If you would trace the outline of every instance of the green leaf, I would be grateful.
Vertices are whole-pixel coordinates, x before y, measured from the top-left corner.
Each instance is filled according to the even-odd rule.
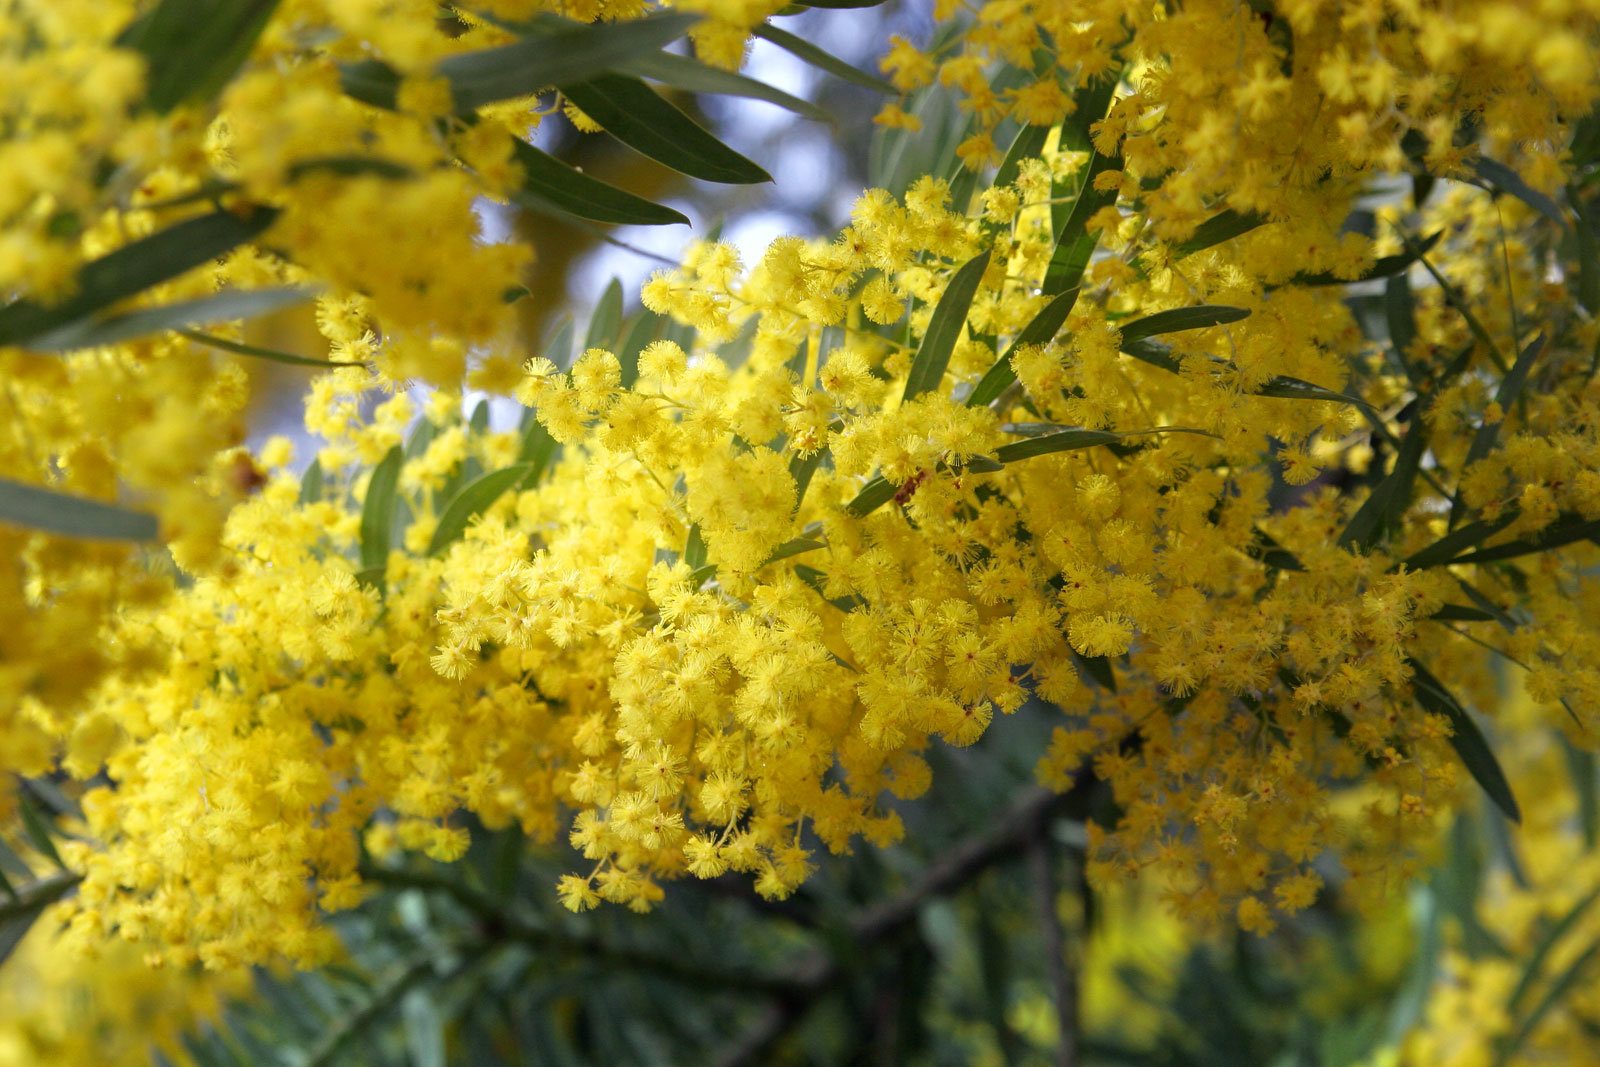
[[[789,473],[796,486],[795,510],[797,514],[803,501],[810,482],[819,466],[823,456],[823,450],[818,450],[803,458],[798,454],[792,457],[789,466]]]
[[[1398,450],[1394,467],[1372,491],[1341,533],[1338,542],[1342,547],[1369,549],[1376,544],[1385,531],[1398,523],[1411,503],[1414,484],[1427,443],[1429,429],[1419,409],[1413,413],[1411,422]]]
[[[26,791],[18,793],[18,805],[25,835],[34,848],[58,867],[65,870],[66,866],[56,849],[50,830],[50,823]]]
[[[1008,185],[1015,181],[1019,173],[1021,163],[1026,159],[1038,157],[1046,144],[1051,130],[1045,126],[1023,125],[1019,130],[1000,165],[992,182],[993,187],[998,188]]]
[[[1044,345],[1050,343],[1060,331],[1076,302],[1080,289],[1075,287],[1052,298],[1016,336],[1011,344],[982,377],[966,400],[966,406],[982,406],[992,403],[1017,379],[1011,363],[1012,356],[1021,349],[1033,345]]]
[[[66,536],[102,540],[148,541],[157,538],[159,524],[154,516],[94,500],[58,492],[37,486],[0,479],[0,522],[17,525]]]
[[[825,542],[820,541],[810,538],[801,537],[786,542],[776,548],[763,563],[764,565],[827,547]]]
[[[512,466],[484,474],[463,486],[446,506],[431,537],[427,551],[428,556],[437,555],[463,535],[471,519],[486,512],[506,491],[523,483],[533,471],[533,464],[517,464]]]
[[[1407,658],[1412,672],[1412,688],[1419,702],[1429,712],[1443,716],[1449,721],[1453,731],[1450,743],[1474,779],[1500,811],[1513,822],[1520,824],[1520,810],[1509,783],[1485,736],[1470,715],[1439,681],[1418,660]]]
[[[1253,213],[1241,213],[1226,209],[1202,223],[1190,238],[1174,247],[1173,258],[1180,259],[1232,239],[1267,223],[1269,219]]]
[[[539,20],[540,32],[508,45],[446,57],[437,64],[437,74],[450,80],[455,107],[461,111],[470,111],[489,103],[529,95],[550,87],[595,78],[629,61],[652,54],[683,35],[698,20],[696,16],[668,12],[634,20],[586,24],[551,18]]]
[[[620,339],[623,307],[623,293],[620,279],[613,278],[604,291],[592,314],[584,345],[584,350],[598,347],[614,353]]]
[[[996,458],[1007,464],[1042,455],[1117,443],[1122,440],[1122,435],[1111,431],[1080,429],[1068,429],[1006,444],[996,450]]]
[[[1407,569],[1418,570],[1447,564],[1464,551],[1482,543],[1486,539],[1512,523],[1519,515],[1514,510],[1493,521],[1478,521],[1458,528],[1408,557],[1403,564]]]
[[[692,571],[696,571],[706,566],[707,562],[707,548],[704,541],[699,524],[690,525],[682,558]]]
[[[298,500],[299,504],[304,505],[319,502],[322,498],[324,487],[324,473],[319,460],[314,458],[302,476]]]
[[[1205,328],[1239,321],[1252,314],[1248,309],[1218,305],[1197,305],[1158,312],[1127,323],[1120,328],[1124,343],[1176,332]]]
[[[1600,774],[1596,773],[1600,765],[1600,761],[1594,752],[1577,746],[1558,733],[1557,738],[1567,762],[1573,788],[1578,800],[1580,824],[1586,846],[1592,849],[1600,842]]]
[[[1341,278],[1331,273],[1297,274],[1293,279],[1293,284],[1309,286],[1342,285],[1388,277],[1401,273],[1420,260],[1442,239],[1443,231],[1438,231],[1401,253],[1378,258],[1370,269],[1355,278]]]
[[[384,574],[389,553],[398,479],[403,460],[403,450],[396,444],[374,469],[369,481],[361,515],[360,528],[360,558],[363,574],[377,574],[373,584],[381,591],[384,587]]]
[[[1543,350],[1545,339],[1542,333],[1524,347],[1502,380],[1496,392],[1495,402],[1505,413],[1520,396],[1525,386],[1533,364]],[[1504,419],[1492,421],[1486,420],[1477,430],[1460,468],[1463,474],[1488,455],[1493,448]],[[1452,502],[1451,516],[1452,522],[1466,508],[1458,491]]]
[[[520,139],[515,139],[513,150],[516,161],[523,167],[524,180],[521,189],[512,196],[522,206],[546,214],[553,212],[598,222],[631,225],[689,224],[688,218],[676,210],[624,191],[575,169]]]
[[[622,337],[616,353],[621,367],[621,384],[623,388],[630,388],[637,382],[639,374],[639,358],[643,349],[657,337],[663,323],[662,318],[646,310],[637,314]]]
[[[829,120],[828,114],[816,105],[767,84],[745,76],[709,66],[690,57],[664,52],[657,52],[631,59],[616,68],[617,72],[658,82],[683,91],[745,98],[770,103],[810,119],[825,122]]]
[[[0,345],[22,345],[121,300],[176,277],[214,259],[262,233],[278,215],[274,209],[257,208],[244,219],[230,211],[221,211],[182,222],[130,244],[86,264],[78,274],[76,295],[59,304],[47,307],[24,299],[0,308]]]
[[[1366,402],[1357,397],[1330,389],[1288,375],[1276,375],[1254,391],[1256,395],[1271,398],[1326,401],[1367,407]]]
[[[315,294],[310,290],[291,286],[251,290],[226,290],[211,296],[140,309],[102,319],[84,318],[30,340],[29,349],[43,352],[63,352],[116,344],[136,338],[171,330],[181,332],[190,327],[253,318],[307,301]],[[326,361],[309,361],[326,366]]]
[[[1552,550],[1578,541],[1600,537],[1600,520],[1583,520],[1580,516],[1567,514],[1531,538],[1517,540],[1481,549],[1450,560],[1452,564],[1478,564],[1502,560]]]
[[[771,181],[770,175],[753,162],[728,147],[637,78],[610,74],[560,85],[562,94],[614,137],[644,155],[689,176],[726,184],[747,184]]]
[[[1390,343],[1398,363],[1415,382],[1415,378],[1407,353],[1416,336],[1415,303],[1406,274],[1402,272],[1389,278],[1385,286],[1384,307]]]
[[[890,83],[843,62],[817,46],[789,32],[767,24],[760,24],[751,31],[753,36],[763,39],[789,52],[803,61],[847,82],[890,96],[900,96],[899,91]]]
[[[1496,1067],[1508,1063],[1526,1042],[1546,1015],[1566,997],[1575,988],[1589,966],[1600,953],[1600,943],[1594,943],[1573,960],[1563,972],[1552,980],[1544,995],[1498,1050],[1495,1061]]]
[[[536,418],[527,418],[523,430],[523,437],[518,456],[518,465],[528,467],[528,473],[517,488],[522,489],[533,488],[542,477],[559,449],[559,444]]]
[[[1549,196],[1531,187],[1510,166],[1490,158],[1480,156],[1472,163],[1472,169],[1477,176],[1498,191],[1515,197],[1563,229],[1568,225],[1558,204]]]
[[[1098,236],[1087,230],[1089,219],[1102,208],[1115,203],[1118,192],[1114,189],[1103,191],[1095,188],[1094,181],[1099,174],[1121,165],[1119,160],[1096,153],[1092,156],[1076,200],[1061,227],[1047,268],[1042,290],[1047,295],[1056,295],[1078,286],[1098,241]]]
[[[242,343],[187,329],[176,329],[175,332],[194,343],[238,355],[265,360],[286,365],[328,368],[364,365],[358,362],[323,360]]]
[[[208,101],[216,97],[244,62],[277,5],[277,0],[163,0],[149,13],[135,20],[120,37],[118,43],[142,53],[148,64],[145,105],[162,115],[187,100]]]
[[[1600,899],[1600,888],[1596,888],[1583,896],[1557,921],[1546,930],[1526,959],[1523,971],[1506,1004],[1508,1013],[1514,1014],[1535,986],[1544,962],[1562,939],[1578,922],[1593,904]]]
[[[401,998],[401,1012],[411,1067],[445,1067],[445,1047],[444,1024],[438,1007],[428,989],[412,989]]]
[[[1181,361],[1173,354],[1170,346],[1164,343],[1148,339],[1138,339],[1121,343],[1120,349],[1123,353],[1148,364],[1173,373],[1182,373]]]
[[[963,332],[969,310],[989,263],[992,249],[985,249],[959,269],[949,283],[931,317],[921,343],[912,361],[903,396],[907,402],[922,393],[938,389],[956,344]]]
[[[81,880],[79,874],[63,871],[17,889],[11,899],[0,902],[0,965],[4,962],[38,917],[46,908],[68,894]]]
[[[1117,690],[1115,674],[1110,658],[1104,655],[1088,656],[1073,650],[1072,657],[1081,674],[1086,675],[1102,688],[1114,694]]]
[[[894,497],[898,488],[879,475],[872,477],[846,506],[846,511],[854,517],[861,518],[871,513]]]
[[[1446,603],[1427,618],[1442,621],[1495,621],[1495,614],[1471,606]]]

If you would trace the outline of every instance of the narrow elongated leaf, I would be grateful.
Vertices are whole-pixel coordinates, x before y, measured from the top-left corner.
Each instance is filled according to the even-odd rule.
[[[445,58],[437,64],[437,73],[450,81],[456,109],[466,111],[497,101],[530,95],[548,87],[578,82],[602,75],[631,60],[657,53],[662,47],[685,34],[697,17],[678,13],[663,13],[636,20],[588,24],[554,19],[541,20],[540,25],[551,27],[511,44]]]
[[[827,122],[829,115],[814,104],[755,79],[709,66],[690,57],[664,52],[656,52],[630,59],[615,68],[617,72],[658,82],[682,91],[740,97],[770,103],[810,119]]]
[[[1502,380],[1496,392],[1495,402],[1503,413],[1513,404],[1522,393],[1533,365],[1544,347],[1544,337],[1540,334],[1522,350]],[[1464,473],[1488,455],[1493,448],[1504,419],[1490,421],[1486,419],[1476,432],[1460,469]],[[1451,516],[1452,521],[1465,509],[1459,491],[1452,502]]]
[[[1495,616],[1491,613],[1478,608],[1465,605],[1453,604],[1444,604],[1428,618],[1441,621],[1495,621]]]
[[[1394,467],[1374,489],[1340,534],[1339,545],[1346,547],[1371,548],[1387,529],[1397,524],[1411,503],[1413,488],[1427,444],[1428,428],[1419,411],[1412,416],[1412,421],[1398,451]]]
[[[1517,518],[1519,513],[1513,510],[1493,521],[1478,521],[1461,527],[1447,534],[1432,544],[1414,553],[1404,561],[1404,566],[1411,570],[1418,570],[1447,564],[1463,552],[1480,544],[1495,533],[1509,525]]]
[[[818,450],[805,457],[797,455],[791,458],[789,466],[790,477],[794,481],[796,489],[795,500],[795,512],[798,513],[810,483],[823,457],[823,450]]]
[[[1038,157],[1046,144],[1051,130],[1046,126],[1023,125],[1019,130],[1001,163],[991,184],[997,188],[1008,185],[1015,181],[1019,173],[1021,164],[1026,159]]]
[[[777,547],[764,562],[768,564],[827,547],[825,543],[811,538],[802,537],[790,540]]]
[[[1165,343],[1149,339],[1138,339],[1121,342],[1120,350],[1125,354],[1151,365],[1173,373],[1181,373],[1181,362],[1173,353],[1171,347]]]
[[[412,989],[401,999],[401,1012],[411,1067],[446,1067],[444,1021],[429,989]]]
[[[238,355],[265,360],[286,365],[316,367],[325,369],[347,366],[361,366],[358,362],[317,359],[243,343],[188,329],[175,329],[176,333],[197,344]]]
[[[584,345],[584,350],[598,347],[614,353],[619,344],[623,307],[623,294],[620,280],[613,278],[604,291],[592,314]]]
[[[992,249],[985,249],[959,269],[949,283],[931,317],[926,331],[912,361],[903,396],[908,401],[921,394],[937,389],[947,368],[955,346],[965,328],[967,316],[990,259]]]
[[[360,521],[360,557],[364,573],[376,572],[375,586],[381,590],[384,586],[383,576],[389,553],[398,479],[403,459],[402,449],[396,444],[374,469],[369,481]]]
[[[50,905],[61,899],[74,889],[81,879],[76,873],[63,871],[15,889],[15,895],[6,900],[0,900],[0,965],[4,962],[41,913]]]
[[[1518,1026],[1498,1051],[1494,1063],[1498,1067],[1511,1061],[1533,1033],[1546,1015],[1572,992],[1600,952],[1600,943],[1594,943],[1573,960],[1562,972],[1551,981],[1544,995]]]
[[[1579,541],[1600,537],[1600,520],[1584,520],[1578,515],[1565,515],[1533,537],[1516,540],[1484,548],[1455,558],[1451,564],[1478,564],[1502,560],[1551,550]]]
[[[695,523],[689,529],[682,558],[685,563],[693,570],[698,570],[707,565],[707,548],[699,524]]]
[[[257,208],[245,218],[226,210],[191,219],[125,246],[85,265],[79,272],[76,295],[57,305],[47,306],[24,300],[0,308],[0,344],[21,345],[201,265],[260,235],[278,215],[274,209]]]
[[[319,461],[315,457],[302,475],[298,501],[302,505],[319,502],[322,498],[324,485],[324,473]]]
[[[639,359],[644,348],[658,337],[664,319],[645,309],[636,315],[622,336],[616,352],[621,368],[621,384],[623,388],[632,388],[639,378]]]
[[[1406,274],[1402,272],[1389,278],[1386,284],[1384,302],[1385,315],[1391,347],[1400,365],[1415,384],[1415,377],[1407,353],[1416,336],[1415,303]]]
[[[525,207],[544,213],[554,212],[599,222],[632,225],[689,224],[688,218],[676,210],[624,191],[575,169],[520,139],[515,139],[513,153],[523,170],[523,187],[512,197]]]
[[[518,486],[519,490],[534,487],[548,468],[559,449],[559,444],[536,418],[526,418],[523,430],[523,437],[518,456],[518,464],[528,468],[527,474]]]
[[[846,506],[847,512],[853,516],[859,518],[871,513],[894,497],[897,491],[895,486],[880,475],[869,480],[852,500]]]
[[[1056,296],[1019,332],[1005,351],[982,377],[966,400],[966,406],[982,406],[993,402],[1017,379],[1011,363],[1012,356],[1021,349],[1033,345],[1047,345],[1060,331],[1076,302],[1080,289],[1075,287]]]
[[[1122,440],[1122,435],[1111,431],[1080,429],[1069,429],[1006,444],[997,449],[995,455],[1000,462],[1007,464],[1042,455],[1116,443]]]
[[[1292,283],[1309,286],[1339,285],[1390,277],[1402,272],[1421,259],[1442,239],[1443,231],[1439,231],[1425,238],[1405,251],[1397,254],[1378,258],[1371,268],[1355,278],[1341,278],[1331,273],[1297,274]]]
[[[770,175],[755,163],[731,149],[637,78],[607,74],[585,80],[562,83],[561,93],[615,138],[646,156],[689,176],[726,184],[747,184],[771,181]]]
[[[1472,163],[1474,173],[1497,190],[1515,197],[1560,227],[1565,228],[1567,223],[1559,205],[1548,195],[1531,187],[1512,168],[1496,160],[1481,156]]]
[[[18,806],[23,825],[24,832],[30,843],[39,853],[49,859],[57,867],[65,871],[66,867],[55,846],[47,817],[41,812],[33,800],[23,791],[18,794]]]
[[[760,24],[751,31],[753,35],[789,52],[803,61],[847,82],[890,96],[898,96],[899,92],[892,84],[846,63],[815,45],[789,32],[768,24]]]
[[[1250,309],[1218,305],[1197,305],[1158,312],[1127,323],[1120,328],[1124,343],[1155,336],[1237,322],[1251,315]]]
[[[58,492],[38,486],[0,479],[0,522],[68,536],[99,540],[144,541],[156,539],[159,523],[154,516],[94,500]]]
[[[1509,783],[1486,738],[1473,719],[1450,692],[1417,659],[1407,659],[1413,673],[1412,686],[1419,703],[1429,712],[1443,716],[1449,721],[1453,731],[1450,743],[1474,779],[1500,811],[1513,822],[1520,824],[1520,810]]]
[[[436,556],[462,536],[471,520],[487,511],[505,492],[523,483],[533,471],[532,464],[521,463],[484,474],[463,486],[446,506],[440,517],[429,544],[426,554]]]
[[[1174,258],[1179,259],[1225,242],[1265,224],[1269,219],[1253,213],[1238,213],[1228,208],[1202,223],[1189,239],[1177,245],[1173,250]]]
[[[1087,230],[1092,215],[1116,201],[1116,189],[1102,191],[1096,188],[1094,183],[1099,174],[1120,165],[1120,161],[1094,153],[1086,171],[1081,189],[1058,234],[1042,287],[1043,293],[1053,296],[1078,286],[1098,241],[1098,235]]]
[[[1366,402],[1357,397],[1330,389],[1288,375],[1277,375],[1270,379],[1255,391],[1256,395],[1273,398],[1323,401],[1350,404],[1366,408]]]
[[[163,0],[152,10],[129,26],[118,42],[139,52],[148,60],[145,105],[162,115],[187,100],[210,100],[218,94],[244,62],[277,5],[277,0]]]
[[[256,290],[227,290],[212,296],[141,309],[107,318],[80,320],[30,340],[29,347],[37,351],[60,352],[116,344],[139,337],[171,330],[182,332],[185,328],[253,318],[307,301],[315,294],[304,288],[276,287]]]
[[[1596,888],[1583,896],[1556,922],[1548,928],[1527,957],[1523,972],[1506,1003],[1507,1011],[1514,1014],[1524,1001],[1537,982],[1544,962],[1566,934],[1573,928],[1593,904],[1600,899],[1600,888]]]

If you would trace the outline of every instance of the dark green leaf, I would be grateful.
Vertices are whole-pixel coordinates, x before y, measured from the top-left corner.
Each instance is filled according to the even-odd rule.
[[[1385,531],[1397,524],[1411,504],[1413,489],[1423,455],[1427,447],[1428,427],[1420,412],[1413,413],[1411,423],[1401,443],[1393,469],[1374,488],[1339,536],[1340,546],[1368,549],[1377,543]]]
[[[1495,621],[1495,615],[1475,607],[1455,604],[1444,604],[1427,618],[1443,621]]]
[[[1567,223],[1558,204],[1549,196],[1531,187],[1511,168],[1503,163],[1480,155],[1471,166],[1477,176],[1501,192],[1506,193],[1520,200],[1560,227],[1565,228]]]
[[[995,175],[992,184],[996,189],[1010,184],[1015,181],[1019,173],[1021,163],[1026,159],[1038,157],[1043,149],[1051,131],[1046,126],[1023,125],[1019,130]]]
[[[1312,286],[1352,284],[1356,282],[1385,278],[1398,274],[1417,262],[1441,240],[1444,231],[1438,231],[1401,253],[1378,258],[1370,269],[1355,278],[1344,279],[1330,273],[1306,274],[1295,275],[1293,284]]]
[[[1558,920],[1549,926],[1532,951],[1527,957],[1523,972],[1506,1003],[1507,1012],[1514,1014],[1524,1001],[1537,982],[1544,962],[1564,936],[1574,927],[1584,914],[1600,897],[1600,888],[1596,888],[1583,896]]]
[[[1173,373],[1181,373],[1181,363],[1178,357],[1173,354],[1171,347],[1163,342],[1145,339],[1122,342],[1120,350],[1125,354],[1151,365]]]
[[[450,81],[456,109],[467,112],[489,103],[529,95],[546,88],[596,78],[626,62],[658,52],[665,45],[682,36],[698,20],[694,15],[665,13],[619,22],[581,23],[555,19],[541,20],[541,25],[551,27],[509,45],[446,57],[437,64],[437,73]]]
[[[1198,227],[1192,237],[1173,248],[1174,259],[1179,259],[1230,240],[1263,225],[1270,220],[1252,213],[1240,213],[1227,209],[1207,220]]]
[[[427,554],[431,556],[437,555],[462,536],[472,518],[485,512],[508,490],[523,483],[533,471],[532,464],[519,464],[484,474],[463,486],[446,506],[440,517],[429,544]]]
[[[1078,286],[1098,241],[1098,235],[1088,231],[1088,222],[1094,214],[1117,201],[1116,189],[1102,191],[1095,188],[1094,181],[1099,174],[1120,165],[1120,161],[1094,153],[1092,157],[1077,198],[1059,230],[1042,288],[1045,294],[1053,296]]]
[[[847,64],[815,45],[791,33],[768,24],[760,24],[751,31],[753,36],[763,39],[789,52],[807,63],[848,82],[891,96],[899,96],[899,92],[892,84]]]
[[[1121,327],[1122,340],[1126,343],[1164,334],[1210,327],[1239,321],[1252,314],[1248,309],[1218,305],[1197,305],[1158,312],[1127,323]]]
[[[813,104],[767,84],[745,76],[709,66],[690,57],[664,52],[657,52],[631,59],[615,68],[617,72],[658,82],[683,91],[739,97],[770,103],[813,120],[826,122],[830,118],[825,111]]]
[[[324,478],[323,470],[318,459],[314,458],[302,476],[298,500],[301,505],[315,503],[321,500],[323,494]]]
[[[1080,289],[1075,287],[1052,298],[1016,336],[1010,345],[978,382],[966,401],[967,406],[982,406],[994,402],[1016,379],[1010,358],[1020,349],[1032,345],[1044,345],[1050,343],[1060,331],[1076,302]]]
[[[1496,1067],[1500,1067],[1511,1060],[1526,1042],[1547,1014],[1574,990],[1584,973],[1600,952],[1600,943],[1595,943],[1588,948],[1568,965],[1566,969],[1552,980],[1544,995],[1499,1049],[1495,1061]]]
[[[383,578],[389,553],[398,479],[404,454],[397,444],[386,455],[374,469],[369,481],[360,520],[360,559],[363,573],[376,573],[376,580],[372,583],[382,591],[385,585]]]
[[[145,541],[156,539],[159,524],[154,516],[94,500],[62,493],[36,486],[0,479],[0,522],[22,526],[67,536],[101,540]]]
[[[1522,350],[1502,380],[1496,392],[1495,402],[1504,414],[1522,393],[1533,364],[1543,350],[1545,338],[1540,334]],[[1485,420],[1476,432],[1461,467],[1463,473],[1487,456],[1493,448],[1504,418],[1493,421]],[[1465,506],[1458,491],[1452,503],[1451,515],[1452,521],[1463,511]]]
[[[1559,734],[1558,740],[1565,756],[1574,791],[1578,800],[1580,824],[1586,846],[1592,850],[1600,842],[1600,774],[1596,774],[1600,763],[1594,752],[1577,746]]]
[[[61,303],[48,307],[24,300],[0,308],[0,344],[20,345],[57,329],[208,262],[262,233],[276,217],[276,210],[257,208],[245,218],[226,210],[184,221],[86,264],[78,274],[76,295]]]
[[[871,513],[894,497],[897,491],[897,487],[879,475],[869,480],[852,500],[846,506],[847,512],[853,516],[859,518]]]
[[[1089,656],[1073,651],[1072,657],[1081,674],[1085,674],[1102,688],[1115,694],[1117,688],[1115,674],[1112,663],[1107,656]]]
[[[1547,527],[1532,538],[1520,539],[1481,549],[1456,558],[1450,562],[1457,564],[1479,564],[1547,551],[1581,540],[1591,539],[1600,536],[1600,520],[1585,520],[1575,515],[1563,515],[1557,522]]]
[[[689,529],[682,558],[685,563],[693,570],[698,570],[707,564],[707,549],[698,523],[694,523]]]
[[[528,467],[527,476],[518,484],[519,489],[531,488],[536,485],[550,464],[559,448],[559,444],[536,418],[528,418],[523,429],[523,437],[518,456],[518,465]]]
[[[608,74],[582,81],[561,84],[561,91],[569,100],[614,137],[644,155],[689,176],[720,183],[747,184],[772,180],[761,167],[729,148],[638,79]]]
[[[770,556],[764,561],[764,565],[813,551],[825,548],[826,543],[810,538],[801,537],[787,541],[774,550]]]
[[[176,329],[175,332],[194,343],[238,355],[265,360],[286,365],[331,368],[363,365],[357,362],[317,359],[243,343],[188,329]]]
[[[1512,511],[1493,521],[1478,521],[1461,527],[1447,534],[1432,544],[1414,553],[1403,562],[1407,569],[1415,570],[1448,564],[1462,552],[1479,544],[1518,518],[1518,512]]]
[[[309,300],[314,294],[308,289],[279,287],[253,290],[225,290],[212,296],[141,309],[107,318],[84,318],[31,339],[27,346],[35,351],[62,352],[116,344],[136,338],[171,330],[183,332],[189,327],[254,318]],[[326,361],[308,361],[326,366]]]
[[[624,334],[616,352],[621,368],[621,384],[623,388],[631,388],[637,381],[639,374],[639,358],[643,349],[657,337],[664,322],[659,316],[646,310],[637,314]]]
[[[187,100],[208,101],[216,97],[244,62],[277,5],[277,0],[162,0],[153,10],[130,25],[118,42],[139,52],[148,60],[145,105],[162,115]]]
[[[1111,431],[1080,429],[1068,429],[1006,444],[995,451],[996,458],[1003,463],[1010,463],[1042,455],[1116,443],[1122,440],[1122,435]]]
[[[1385,289],[1384,306],[1390,344],[1397,360],[1410,378],[1414,376],[1407,353],[1416,336],[1415,303],[1406,274],[1402,272],[1389,278]]]
[[[592,314],[583,349],[600,348],[614,353],[619,343],[623,309],[623,293],[620,279],[613,278],[604,291]]]
[[[50,824],[47,818],[24,790],[18,794],[18,805],[25,834],[34,848],[58,867],[64,870],[66,866],[57,851],[52,837]]]
[[[1348,394],[1342,393],[1287,375],[1278,375],[1270,379],[1255,391],[1256,395],[1273,398],[1323,401],[1350,404],[1362,407],[1368,406],[1359,398]]]
[[[41,913],[50,905],[68,894],[80,882],[80,876],[64,871],[16,889],[14,897],[0,902],[0,965],[4,962]]]
[[[289,166],[287,173],[291,181],[311,174],[328,173],[343,177],[372,176],[399,181],[416,177],[416,172],[408,166],[377,157],[352,155],[339,156],[312,157],[299,160]]]
[[[1470,715],[1439,681],[1416,660],[1407,658],[1413,674],[1412,681],[1413,690],[1420,704],[1431,713],[1441,715],[1449,721],[1453,731],[1450,743],[1474,779],[1503,814],[1513,822],[1520,823],[1520,810],[1509,783],[1485,736]]]
[[[938,389],[956,344],[964,331],[969,310],[989,263],[992,249],[985,249],[959,269],[949,283],[931,317],[921,343],[912,361],[903,396],[908,401],[923,393]]]
[[[524,173],[523,186],[513,197],[524,207],[545,213],[552,211],[598,222],[631,225],[689,224],[688,218],[677,211],[609,185],[569,166],[526,142],[516,138],[514,142],[514,154]]]
[[[797,454],[790,459],[789,474],[796,485],[795,510],[797,514],[803,501],[810,482],[822,460],[823,450],[818,450],[803,458]]]

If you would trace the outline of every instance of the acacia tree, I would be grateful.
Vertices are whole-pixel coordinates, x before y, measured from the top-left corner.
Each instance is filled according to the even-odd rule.
[[[670,1063],[1581,1062],[1600,1024],[1600,818],[1592,735],[1600,688],[1594,554],[1600,529],[1600,128],[1593,5],[1405,2],[938,3],[930,40],[890,39],[878,72],[853,69],[785,26],[806,9],[856,3],[350,0],[20,0],[5,12],[0,434],[0,814],[0,1063]],[[532,342],[517,331],[531,253],[481,230],[486,210],[612,225],[679,225],[683,214],[575,169],[532,143],[541,124],[568,122],[704,183],[759,184],[770,176],[672,103],[690,94],[745,96],[826,119],[741,64],[755,36],[882,100],[864,190],[836,233],[778,239],[750,263],[712,235],[686,238],[678,265]],[[304,367],[305,456],[286,437],[242,447],[260,367]],[[289,352],[260,322],[314,317],[316,346]],[[521,425],[500,430],[464,388],[516,400]]]

